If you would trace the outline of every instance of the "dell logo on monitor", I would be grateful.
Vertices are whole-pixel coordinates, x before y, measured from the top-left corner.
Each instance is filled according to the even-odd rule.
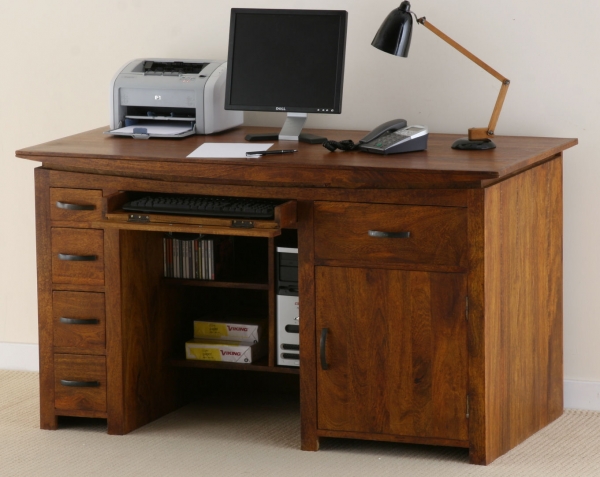
[[[160,95],[155,95],[155,99],[154,97],[155,100],[160,100],[162,99]]]
[[[276,111],[286,111],[286,108],[284,107],[276,107]]]

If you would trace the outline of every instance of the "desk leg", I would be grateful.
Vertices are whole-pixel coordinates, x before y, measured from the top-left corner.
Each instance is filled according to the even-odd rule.
[[[313,210],[313,202],[302,202],[297,203],[299,268],[300,335],[300,399],[301,421],[301,450],[317,451],[319,447],[319,438],[317,434],[317,404],[316,381],[316,344],[314,339],[315,333],[315,300],[314,267]]]
[[[38,312],[39,334],[40,384],[40,429],[56,430],[58,426],[54,408],[54,364],[53,341],[52,304],[52,279],[50,219],[49,172],[41,168],[36,168],[34,173],[35,179],[36,233],[38,281]]]

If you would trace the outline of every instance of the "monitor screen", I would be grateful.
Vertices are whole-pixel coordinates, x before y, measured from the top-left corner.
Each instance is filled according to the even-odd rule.
[[[277,111],[311,113],[341,113],[341,108],[347,17],[347,11],[248,9],[231,10],[231,16],[225,109],[252,111]]]

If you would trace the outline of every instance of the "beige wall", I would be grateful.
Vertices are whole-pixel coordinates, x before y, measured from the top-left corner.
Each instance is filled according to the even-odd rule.
[[[343,115],[309,118],[309,126],[368,130],[383,121],[397,117],[428,126],[434,132],[462,133],[472,126],[486,126],[500,84],[420,26],[415,25],[410,58],[398,59],[373,49],[369,44],[381,21],[401,0],[326,0],[262,0],[248,1],[212,0],[24,0],[19,2],[3,1],[0,24],[0,342],[37,342],[33,172],[35,164],[14,158],[17,149],[108,124],[108,91],[110,78],[126,62],[137,57],[226,58],[230,7],[320,8],[349,10],[349,19]],[[497,129],[498,134],[579,137],[580,145],[566,153],[564,181],[565,191],[564,250],[565,378],[600,382],[600,261],[598,255],[600,239],[600,186],[599,85],[600,4],[585,0],[523,0],[414,0],[412,8],[513,81]],[[247,115],[247,123],[281,125],[282,116],[257,113]]]

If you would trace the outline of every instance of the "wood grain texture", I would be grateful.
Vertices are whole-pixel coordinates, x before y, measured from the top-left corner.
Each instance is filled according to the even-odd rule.
[[[49,171],[38,168],[34,170],[35,186],[36,234],[37,268],[38,308],[39,349],[40,369],[40,428],[45,429],[57,429],[58,424],[54,409],[54,372],[52,294],[52,250],[50,226]]]
[[[448,439],[444,439],[429,437],[410,436],[387,434],[378,434],[343,431],[335,431],[318,429],[317,432],[319,436],[323,437],[370,440],[388,442],[440,446],[444,446],[466,448],[468,447],[468,441],[460,441]]]
[[[120,234],[119,230],[104,230],[105,277],[106,291],[105,295],[106,315],[106,341],[108,394],[107,399],[107,427],[108,434],[121,435],[125,433],[124,385],[123,353],[124,355],[121,301],[122,294],[121,279],[121,263]]]
[[[69,411],[106,411],[107,388],[106,369],[106,360],[104,356],[70,355],[56,354],[54,358],[55,370],[55,408],[62,410],[64,415]],[[61,384],[61,380],[89,382],[96,382],[100,385],[96,387],[72,387]]]
[[[88,174],[48,170],[52,187],[67,187],[84,186],[90,188],[106,188],[124,191],[139,191],[169,193],[220,195],[236,197],[247,197],[307,200],[321,200],[357,202],[397,203],[413,205],[467,206],[467,190],[449,189],[421,190],[417,189],[335,189],[288,187],[279,187],[271,185],[254,186],[242,185],[178,182],[171,182],[160,179],[151,180],[114,176]],[[122,197],[116,193],[111,198],[107,198],[107,211],[112,212],[122,205]]]
[[[51,232],[52,238],[52,279],[54,284],[95,285],[104,285],[104,255],[103,230],[97,230],[65,228],[53,227]],[[94,261],[76,261],[60,260],[59,254],[87,256],[95,256]]]
[[[93,293],[58,291],[53,291],[53,316],[54,346],[83,348],[103,352],[105,348],[105,308],[104,293]],[[84,324],[62,323],[61,318],[85,320],[90,322]],[[88,320],[98,320],[96,323]]]
[[[315,336],[316,331],[315,318],[316,309],[315,296],[314,238],[314,211],[312,202],[299,201],[297,205],[298,209],[298,255],[300,330],[300,400],[301,422],[301,449],[309,451],[318,451],[320,442],[317,432],[317,399],[316,364],[317,354]]]
[[[485,334],[486,384],[486,463],[490,462],[560,416],[563,411],[562,324],[562,160],[558,158],[486,190],[485,197],[485,306],[486,325]]]
[[[207,369],[224,370],[233,370],[245,372],[248,371],[262,373],[285,374],[299,375],[299,368],[270,365],[268,359],[263,358],[250,364],[231,362],[203,361],[201,360],[175,359],[170,362],[173,366],[188,368]]]
[[[484,284],[485,286],[485,233],[484,190],[470,190],[469,194],[468,223],[469,253],[468,292],[468,335],[469,379],[468,390],[470,407],[469,428],[469,452],[470,462],[474,464],[486,464],[486,394],[485,390],[486,380],[486,344],[485,339],[486,325]]]
[[[381,263],[424,263],[431,265],[465,266],[467,247],[467,210],[463,208],[406,206],[371,204],[357,204],[318,202],[315,206],[315,259],[341,259],[356,258],[376,264]],[[386,238],[369,236],[369,231],[392,232],[410,232],[410,238]]]
[[[161,234],[132,231],[121,231],[119,236],[121,268],[121,337],[120,344],[122,351],[123,410],[123,432],[127,433],[177,408],[177,369],[169,365],[176,344],[183,349],[184,343],[174,343],[181,306],[176,289],[161,287],[161,280],[163,269],[163,247]]]
[[[65,188],[50,188],[50,197],[51,219],[57,221],[89,221],[100,220],[102,217],[102,192],[99,190],[75,189]],[[58,202],[79,206],[93,207],[93,210],[71,210],[58,207]]]
[[[200,233],[214,235],[240,236],[267,237],[275,237],[281,235],[281,229],[275,228],[253,228],[233,227],[194,225],[185,225],[177,224],[176,220],[171,223],[143,223],[114,221],[114,222],[104,221],[106,222],[95,222],[91,224],[95,227],[103,227],[107,229],[126,230],[136,230],[162,232]]]
[[[322,328],[329,328],[326,344],[327,371],[317,366],[318,412],[318,428],[326,430],[409,436],[467,441],[468,431],[466,412],[467,380],[467,342],[465,313],[466,291],[466,275],[369,269],[316,267],[316,339],[319,340]]]
[[[459,151],[451,149],[451,144],[460,136],[454,135],[430,134],[427,151],[382,157],[355,151],[340,153],[329,153],[324,147],[302,143],[297,144],[298,153],[287,157],[268,156],[259,160],[236,159],[198,160],[185,157],[204,142],[242,142],[247,133],[264,132],[265,128],[244,127],[209,136],[194,135],[183,139],[139,142],[129,138],[111,137],[103,134],[105,127],[59,140],[17,151],[17,157],[44,162],[45,166],[59,169],[144,178],[168,179],[183,182],[205,182],[252,185],[265,185],[283,184],[288,186],[366,188],[435,188],[480,187],[483,180],[491,180],[526,168],[577,143],[575,139],[508,137],[494,137],[498,148],[490,151]],[[325,130],[318,132],[329,137],[360,139],[365,132]],[[276,142],[274,148],[285,146]]]

